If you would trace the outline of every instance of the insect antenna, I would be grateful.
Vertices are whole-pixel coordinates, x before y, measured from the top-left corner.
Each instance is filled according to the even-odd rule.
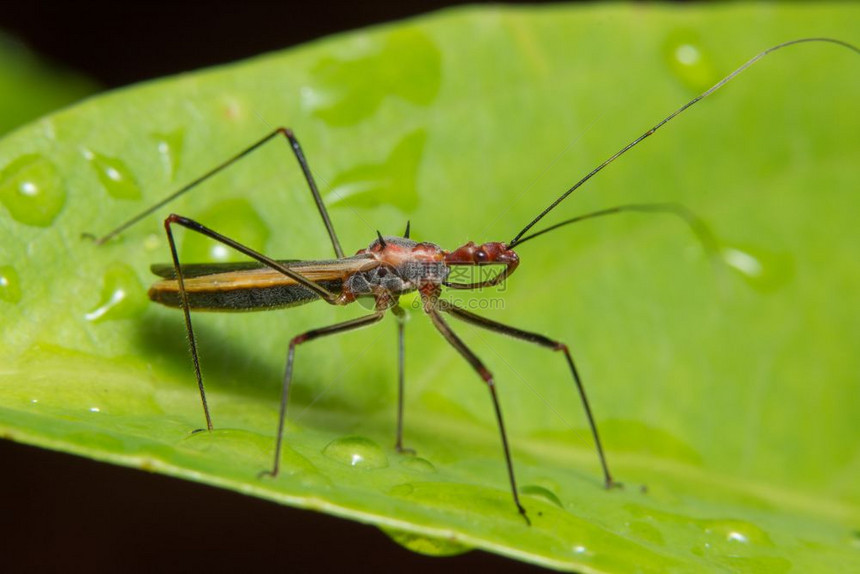
[[[406,226],[405,232],[403,237],[408,239],[410,236],[410,222],[408,219]]]
[[[626,204],[603,209],[574,217],[528,235],[519,239],[518,245],[567,225],[603,216],[626,212],[664,213],[679,217],[688,225],[710,257],[716,259],[718,255],[718,241],[708,225],[695,213],[682,204],[674,203],[644,203],[642,204]]]
[[[766,55],[783,48],[802,43],[816,42],[831,43],[844,47],[860,54],[860,48],[849,43],[837,39],[822,37],[802,38],[784,42],[771,47],[759,53],[719,81],[710,88],[686,103],[664,118],[647,131],[633,140],[597,166],[577,182],[542,211],[529,223],[506,245],[511,249],[525,240],[524,236],[530,229],[577,189],[619,157],[653,134],[664,125],[695,104],[718,90]],[[531,238],[567,223],[571,223],[578,219],[573,219],[527,237]]]
[[[387,247],[387,245],[383,238],[380,231],[379,230],[375,231],[377,232],[378,240],[379,244],[383,249]]]

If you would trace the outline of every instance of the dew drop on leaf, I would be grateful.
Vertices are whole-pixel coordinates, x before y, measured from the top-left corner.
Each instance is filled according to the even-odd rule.
[[[748,522],[739,520],[703,520],[698,522],[702,529],[707,547],[731,555],[748,555],[754,547],[772,547],[773,544],[766,532],[760,528]]]
[[[6,265],[0,265],[0,299],[12,303],[16,303],[20,300],[21,296],[20,280],[16,270],[12,266]]]
[[[142,285],[134,270],[125,264],[116,263],[109,267],[104,276],[101,294],[98,304],[84,316],[87,321],[98,322],[106,320],[128,319],[139,316],[146,309],[147,299]]]
[[[122,160],[104,155],[85,149],[82,153],[96,171],[99,180],[110,195],[118,199],[139,199],[141,195],[141,190],[130,170]]]
[[[436,472],[435,466],[427,460],[423,458],[415,456],[407,456],[401,460],[400,465],[408,470],[423,473],[431,473]]]
[[[721,257],[727,266],[741,275],[744,280],[758,292],[772,292],[778,290],[789,282],[794,274],[794,263],[792,257],[788,254],[770,252],[763,249],[749,246],[725,245],[720,252]]]
[[[370,208],[382,205],[393,205],[406,212],[411,212],[418,206],[419,200],[417,187],[418,175],[427,135],[425,130],[415,130],[402,138],[396,145],[386,160],[380,164],[365,164],[357,166],[338,175],[331,183],[331,190],[326,197],[326,203],[333,207],[349,206],[354,207]]]
[[[432,556],[455,556],[472,550],[472,548],[456,541],[439,538],[430,537],[428,536],[391,528],[381,528],[382,531],[398,544],[416,553]]]
[[[436,99],[441,83],[442,64],[439,49],[428,35],[417,27],[405,26],[372,39],[361,38],[353,44],[348,57],[327,56],[320,59],[312,71],[312,85],[302,88],[302,102],[306,110],[330,125],[339,127],[356,124],[372,116],[387,98],[400,98],[415,105],[428,106]]]
[[[707,51],[702,45],[701,41],[696,33],[688,30],[677,30],[666,39],[663,48],[664,56],[670,69],[686,88],[692,93],[700,93],[708,89],[720,79],[721,75],[717,72]]]
[[[238,198],[222,201],[193,216],[196,220],[226,236],[238,240],[243,244],[259,251],[264,251],[270,234],[270,229],[259,214],[246,199]],[[180,254],[182,262],[224,262],[247,261],[247,257],[235,250],[196,233],[187,233],[183,239]]]
[[[165,133],[153,133],[151,137],[156,141],[157,149],[166,173],[172,181],[179,167],[184,140],[184,130],[178,129],[173,131]]]
[[[369,470],[388,467],[388,459],[380,447],[369,439],[361,437],[351,436],[334,440],[325,447],[322,452],[326,457],[352,467]]]
[[[525,496],[528,496],[540,499],[550,503],[560,508],[564,507],[557,495],[550,490],[542,486],[534,485],[526,485],[520,488],[520,493]]]
[[[66,199],[66,194],[59,173],[54,165],[42,156],[34,154],[30,154],[18,158],[0,172],[0,201],[16,221],[29,225],[44,227],[51,225],[64,206]]]

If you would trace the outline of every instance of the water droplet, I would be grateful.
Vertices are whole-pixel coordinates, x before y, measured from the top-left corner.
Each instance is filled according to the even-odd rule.
[[[541,499],[554,505],[560,508],[564,507],[557,495],[550,490],[542,486],[534,485],[526,485],[521,488],[520,491],[523,495]]]
[[[419,27],[401,27],[388,33],[375,35],[369,42],[366,36],[357,39],[343,58],[327,56],[320,60],[312,71],[313,85],[302,88],[301,99],[304,109],[332,126],[353,125],[373,115],[387,97],[397,97],[416,105],[429,106],[437,97],[441,83],[441,54],[432,39]]]
[[[585,546],[581,545],[577,545],[572,548],[573,552],[578,555],[584,555],[588,554],[588,550]]]
[[[331,459],[356,468],[367,469],[375,469],[388,467],[388,459],[380,447],[371,440],[361,437],[352,436],[335,440],[328,444],[322,451],[324,455]]]
[[[649,522],[639,521],[633,521],[626,524],[627,533],[632,537],[654,544],[660,545],[664,545],[665,541],[663,535],[658,528]]]
[[[96,322],[107,320],[127,319],[139,316],[145,309],[147,305],[147,299],[144,288],[134,270],[125,264],[115,263],[109,267],[104,276],[101,294],[98,305],[84,316],[86,320]]]
[[[432,556],[452,556],[459,555],[472,550],[472,548],[454,540],[427,536],[427,535],[390,528],[381,528],[381,530],[395,542],[407,549],[420,554]]]
[[[129,169],[121,160],[100,154],[84,148],[83,154],[96,171],[100,181],[110,195],[118,199],[138,199],[142,196],[140,189],[134,177]]]
[[[381,204],[394,205],[404,211],[412,211],[417,207],[419,200],[417,189],[418,170],[426,139],[426,131],[417,130],[403,137],[383,164],[360,165],[338,175],[331,183],[332,188],[326,198],[326,203],[332,207],[347,206],[368,208],[377,206]]]
[[[773,543],[767,533],[760,528],[748,522],[737,520],[722,519],[720,520],[701,520],[696,522],[702,530],[704,537],[701,541],[701,546],[707,552],[711,552],[724,556],[750,556],[757,555],[762,547],[772,547]]]
[[[101,409],[98,407],[91,407],[90,406],[89,411],[93,413],[97,413],[101,412]]]
[[[432,463],[425,459],[417,456],[406,456],[399,461],[401,466],[411,471],[422,473],[432,473],[436,472],[436,468]]]
[[[756,290],[762,292],[774,292],[789,282],[794,274],[794,267],[793,260],[790,255],[770,252],[757,247],[725,245],[720,252],[721,257],[728,267],[739,273],[744,280]]]
[[[0,267],[0,299],[13,303],[20,301],[21,295],[20,281],[16,270],[12,266],[4,265]]]
[[[157,142],[157,149],[163,163],[165,171],[171,180],[173,179],[180,163],[184,140],[184,130],[178,129],[171,132],[161,133],[153,133],[152,136]]]
[[[681,44],[676,47],[675,54],[677,61],[684,65],[691,66],[697,64],[701,58],[699,51],[696,47],[688,44]]]
[[[234,239],[258,251],[264,251],[270,234],[270,229],[260,216],[246,199],[231,199],[219,202],[195,217],[196,220],[226,236]],[[186,233],[182,243],[181,260],[185,262],[204,262],[247,261],[247,257],[224,245],[195,233]]]
[[[706,90],[716,83],[720,78],[707,52],[702,46],[698,33],[691,30],[675,30],[664,43],[663,52],[670,68],[689,91],[696,93],[700,93]]]
[[[722,252],[724,260],[727,264],[744,274],[752,278],[759,278],[763,273],[763,267],[760,261],[751,255],[742,251],[730,248],[726,248]]]
[[[411,484],[401,484],[389,489],[388,494],[397,501],[403,500],[418,508],[432,508],[435,516],[442,517],[449,514],[456,523],[485,524],[494,529],[507,529],[510,537],[539,535],[541,526],[553,535],[551,543],[557,548],[556,556],[577,560],[567,564],[591,571],[610,572],[644,571],[651,572],[668,572],[680,569],[676,554],[667,554],[664,549],[655,552],[650,545],[635,541],[573,513],[557,509],[553,506],[544,505],[542,518],[526,504],[534,524],[531,528],[527,527],[510,500],[510,493],[500,481],[498,488],[488,488],[467,483],[421,481]],[[446,538],[447,541],[460,542],[456,537]]]
[[[0,201],[15,220],[25,224],[43,227],[49,226],[61,211],[65,203],[66,195],[59,172],[53,164],[40,155],[30,154],[18,158],[3,169],[0,173]]]

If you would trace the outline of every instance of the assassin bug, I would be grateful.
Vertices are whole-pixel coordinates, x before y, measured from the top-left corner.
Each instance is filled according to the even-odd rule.
[[[308,341],[372,325],[380,321],[388,310],[398,318],[399,362],[396,450],[402,451],[404,312],[397,302],[402,294],[418,291],[424,312],[444,339],[462,355],[489,389],[501,440],[513,501],[526,522],[530,522],[518,494],[513,463],[492,373],[452,329],[443,315],[560,353],[565,359],[580,396],[599,458],[606,488],[617,486],[612,478],[582,381],[566,343],[488,319],[441,298],[443,289],[474,290],[497,285],[512,275],[520,263],[515,247],[556,229],[586,219],[625,212],[665,212],[683,218],[708,251],[715,252],[715,240],[699,217],[678,204],[633,204],[621,205],[575,217],[531,233],[533,227],[589,179],[697,102],[715,92],[766,55],[784,47],[809,42],[829,42],[860,53],[860,49],[845,42],[828,38],[806,38],[784,42],[759,53],[701,94],[683,105],[598,165],[545,208],[507,242],[468,243],[449,252],[436,244],[411,240],[408,223],[403,237],[383,236],[380,232],[370,246],[351,256],[345,256],[299,142],[291,131],[281,127],[97,240],[100,245],[278,136],[286,139],[302,171],[329,236],[336,258],[328,260],[302,261],[275,260],[186,217],[172,213],[163,221],[172,256],[172,264],[152,266],[152,271],[163,279],[152,286],[148,296],[155,302],[183,310],[193,363],[208,429],[213,430],[199,363],[197,345],[191,318],[191,310],[228,311],[265,310],[292,307],[320,299],[332,305],[346,305],[365,298],[373,300],[372,314],[299,334],[290,341],[282,389],[273,465],[262,474],[277,476],[296,347]],[[180,264],[173,231],[176,225],[209,237],[255,260],[243,263]],[[502,270],[488,278],[465,282],[453,281],[452,268],[498,266]]]

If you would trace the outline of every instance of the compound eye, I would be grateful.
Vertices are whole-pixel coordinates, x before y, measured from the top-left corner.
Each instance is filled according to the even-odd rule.
[[[486,262],[489,258],[488,254],[482,249],[474,251],[474,259],[477,263],[481,263]]]

